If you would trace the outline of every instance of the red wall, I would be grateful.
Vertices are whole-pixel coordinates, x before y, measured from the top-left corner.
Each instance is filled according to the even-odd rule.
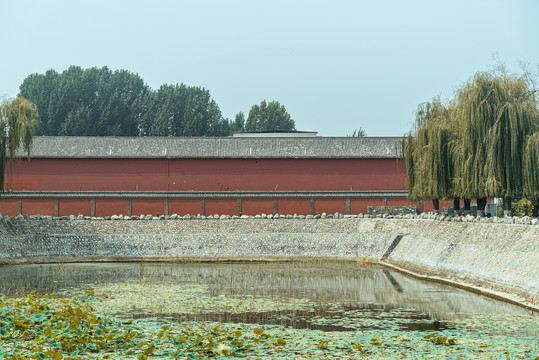
[[[5,216],[17,216],[18,214],[18,200],[16,199],[1,199],[0,202],[0,213]]]
[[[45,159],[37,158],[30,161],[24,159],[14,165],[13,174],[7,174],[6,188],[14,190],[55,191],[274,191],[366,191],[406,190],[406,180],[402,167],[398,167],[394,159],[91,159]],[[103,199],[95,198],[95,216],[109,216],[115,214],[128,215],[128,199]],[[73,214],[91,215],[91,199],[59,199],[58,216]],[[131,201],[131,215],[166,213],[164,199],[133,199]],[[201,213],[201,199],[168,199],[168,214],[193,215]],[[236,198],[228,199],[205,199],[205,215],[221,214],[236,215],[238,211]],[[54,199],[22,199],[22,214],[54,215]],[[282,214],[311,214],[310,199],[282,199],[278,200],[277,213]],[[264,213],[272,214],[274,209],[273,199],[241,199],[241,214],[251,215]],[[346,199],[318,199],[314,198],[314,213],[346,213]],[[382,199],[350,199],[351,214],[367,213],[367,206],[382,206]],[[17,216],[18,208],[17,200],[6,199],[0,202],[0,214]],[[406,200],[388,199],[387,206],[410,204]],[[425,201],[425,211],[429,211],[429,205]]]
[[[22,199],[22,214],[37,214],[49,216],[54,216],[55,203],[55,199]],[[0,212],[4,213],[3,201],[0,201],[0,208],[3,210]],[[4,215],[8,215],[6,212]]]
[[[274,214],[274,199],[242,199],[242,204],[241,202],[242,210],[241,208],[242,215],[273,214]]]
[[[321,214],[325,212],[327,214],[333,214],[337,212],[341,214],[346,214],[346,199],[342,198],[337,199],[314,199],[314,214]]]
[[[175,213],[182,216],[189,214],[190,215],[196,215],[201,213],[201,199],[168,199],[169,213],[171,215]]]
[[[211,215],[220,215],[224,214],[232,216],[238,214],[237,207],[237,199],[205,199],[205,210],[204,215],[208,216]]]
[[[9,177],[7,184],[14,190],[89,191],[231,191],[239,190],[252,191],[283,191],[306,190],[320,191],[373,190],[406,190],[406,181],[402,168],[398,168],[395,159],[196,159],[39,159],[23,160],[15,167],[13,175]]]
[[[91,216],[91,199],[59,199],[59,203],[58,214],[60,216],[68,216],[72,214],[75,215],[81,214],[85,216]]]
[[[95,216],[101,217],[110,216],[115,214],[118,215],[122,214],[127,216],[128,210],[128,199],[95,199]]]
[[[131,215],[135,215],[137,216],[142,215],[146,215],[150,214],[154,216],[161,215],[165,215],[165,207],[163,199],[132,199],[131,211]],[[127,209],[123,214],[127,216]]]
[[[95,198],[95,216],[103,217],[114,215],[128,215],[128,199],[103,199]],[[64,216],[81,214],[85,216],[91,216],[91,199],[59,199],[58,216]],[[132,208],[131,215],[165,215],[164,199],[132,199]],[[237,215],[237,199],[231,198],[229,199],[205,199],[205,215]],[[33,215],[37,214],[54,216],[54,199],[22,199],[22,214],[28,214]],[[182,216],[187,214],[196,215],[201,213],[201,199],[169,199],[168,215],[176,213]],[[301,198],[297,199],[280,198],[277,205],[279,214],[301,214],[306,215],[310,214],[310,199]],[[273,199],[241,199],[241,215],[273,214]],[[332,214],[336,212],[346,215],[346,199],[322,199],[314,198],[314,214]],[[380,198],[367,199],[367,198],[358,199],[350,198],[350,214],[367,214],[369,206],[382,206],[384,201]],[[0,203],[0,211],[2,215],[16,216],[18,212],[18,199],[2,199]],[[395,199],[387,198],[387,206],[418,205],[403,199]],[[424,201],[424,212],[432,211],[432,203]],[[452,205],[452,201],[440,201],[440,207]]]
[[[22,160],[13,168],[13,174],[8,174],[7,183],[13,190],[86,191],[112,191],[161,190],[167,190],[167,159],[43,159]]]
[[[281,214],[287,214],[285,215],[291,214],[306,215],[310,214],[310,199],[278,199],[278,213]]]

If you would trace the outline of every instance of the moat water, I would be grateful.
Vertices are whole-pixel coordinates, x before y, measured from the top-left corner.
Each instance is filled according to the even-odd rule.
[[[278,327],[293,332],[313,332],[319,336],[328,336],[337,344],[353,336],[377,345],[379,339],[389,337],[367,354],[381,356],[392,339],[404,338],[411,343],[400,350],[427,354],[420,347],[433,342],[428,334],[444,339],[455,339],[457,346],[433,346],[439,356],[449,356],[444,351],[457,356],[481,358],[509,351],[507,358],[534,358],[538,350],[539,336],[539,317],[530,310],[441,284],[415,279],[388,269],[363,263],[322,261],[255,263],[95,263],[9,266],[0,267],[0,292],[10,297],[23,296],[35,290],[39,294],[56,293],[64,297],[76,297],[89,291],[104,295],[95,305],[98,311],[120,317],[138,321],[160,320],[178,324],[187,322],[220,323],[231,325]]]

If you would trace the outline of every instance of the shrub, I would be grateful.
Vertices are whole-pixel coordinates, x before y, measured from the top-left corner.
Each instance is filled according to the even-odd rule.
[[[532,217],[534,207],[530,200],[523,198],[522,199],[515,203],[511,203],[511,208],[513,216],[519,216],[517,217],[528,216]]]

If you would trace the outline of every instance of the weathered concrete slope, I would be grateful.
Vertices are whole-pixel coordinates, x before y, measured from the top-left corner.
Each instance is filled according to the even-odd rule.
[[[80,258],[84,260],[134,258],[158,259],[199,258],[267,258],[330,257],[377,260],[381,258],[397,235],[389,233],[358,232],[357,222],[347,219],[318,221],[314,220],[261,220],[257,219],[219,220],[172,220],[110,221],[26,220],[12,219],[7,221],[0,221],[0,263],[52,261]]]
[[[408,220],[398,222],[386,222],[383,232],[391,232],[396,230],[404,236],[385,261],[391,264],[397,265],[405,269],[430,276],[435,276],[474,286],[481,287],[504,293],[510,293],[521,301],[536,302],[539,297],[539,228],[532,226],[508,224],[460,223],[439,222],[424,220]]]
[[[479,286],[498,293],[502,296],[530,305],[539,299],[539,227],[526,225],[448,222],[416,219],[403,220],[361,219],[289,219],[185,220],[94,221],[86,220],[24,220],[12,218],[8,220],[0,220],[0,264],[67,261],[106,261],[208,259],[271,259],[313,257],[330,257],[354,260],[359,259],[376,260],[429,277],[435,276],[467,286]]]

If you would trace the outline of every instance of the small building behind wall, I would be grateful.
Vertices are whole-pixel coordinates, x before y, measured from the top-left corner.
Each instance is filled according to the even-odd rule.
[[[395,158],[395,137],[347,137],[331,138],[311,136],[293,137],[257,137],[241,136],[216,138],[128,137],[36,137],[30,162],[23,156],[15,163],[6,183],[7,190],[0,202],[0,213],[11,216],[19,214],[62,216],[81,214],[87,216],[158,214],[203,214],[251,215],[263,213],[298,214],[335,213],[350,214],[367,213],[367,206],[409,205],[403,166],[398,165]]]

